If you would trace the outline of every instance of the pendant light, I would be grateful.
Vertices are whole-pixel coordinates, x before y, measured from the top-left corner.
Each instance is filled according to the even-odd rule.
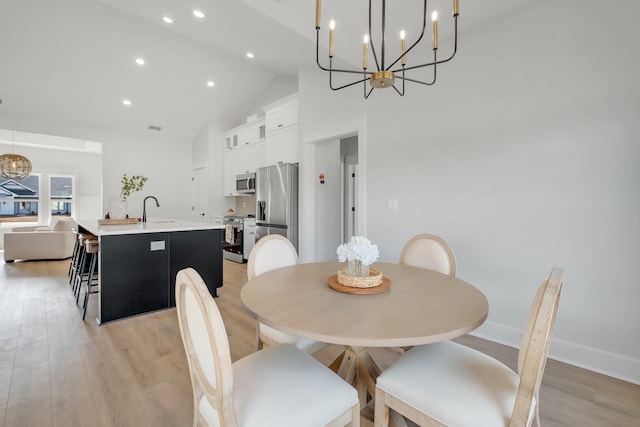
[[[13,152],[10,154],[4,154],[0,155],[0,176],[7,179],[16,179],[20,180],[30,176],[32,169],[32,163],[25,157],[15,153],[15,131],[12,135],[13,145]]]

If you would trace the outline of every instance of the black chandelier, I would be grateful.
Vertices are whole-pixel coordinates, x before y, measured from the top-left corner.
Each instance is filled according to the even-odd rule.
[[[372,0],[369,0],[369,22],[368,33],[364,36],[363,45],[362,70],[333,68],[335,21],[331,20],[329,26],[329,68],[321,65],[319,57],[319,47],[321,12],[321,0],[316,0],[316,31],[317,35],[316,48],[316,62],[320,69],[329,72],[329,85],[332,90],[338,90],[362,83],[364,98],[368,98],[374,88],[381,89],[391,87],[402,97],[405,93],[405,82],[411,82],[429,86],[435,84],[437,65],[450,61],[455,56],[457,49],[457,37],[458,29],[457,22],[459,14],[459,0],[453,0],[454,36],[453,51],[449,57],[445,59],[438,60],[437,56],[438,46],[438,27],[437,12],[433,12],[432,16],[433,38],[433,61],[422,64],[407,66],[406,61],[406,56],[423,39],[427,23],[427,0],[424,0],[423,23],[421,32],[418,38],[409,48],[405,50],[405,31],[400,32],[401,44],[400,55],[388,65],[385,60],[385,36],[386,0],[382,0],[381,39],[380,59],[372,40]],[[359,74],[363,78],[335,88],[333,84],[333,72]],[[427,67],[433,67],[433,73],[431,81],[422,81],[405,76],[405,72]],[[376,71],[368,71],[367,50],[369,45],[375,62]],[[396,78],[402,81],[401,90],[396,87]],[[371,88],[367,91],[366,81],[369,80]],[[400,67],[396,66],[400,61]]]

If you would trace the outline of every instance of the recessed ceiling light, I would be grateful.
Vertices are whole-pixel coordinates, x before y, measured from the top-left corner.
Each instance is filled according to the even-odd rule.
[[[126,99],[125,99],[121,102],[126,106],[130,106],[132,104],[130,100]]]
[[[135,63],[136,61],[136,64],[140,65],[144,65],[145,63],[144,59],[142,58],[136,58]]]
[[[213,81],[209,80],[211,81],[207,81],[207,86],[210,87],[214,87],[214,85],[215,85]]]
[[[163,19],[164,22],[168,24],[172,24],[174,22],[173,19],[168,16],[164,16]]]
[[[198,18],[204,18],[205,16],[205,15],[202,11],[198,10],[193,10],[193,15]]]
[[[248,58],[254,58],[254,54],[250,52],[247,52],[246,55]]]

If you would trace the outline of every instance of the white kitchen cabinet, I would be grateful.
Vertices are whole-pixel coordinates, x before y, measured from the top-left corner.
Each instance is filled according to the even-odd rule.
[[[265,142],[250,145],[237,150],[236,151],[237,156],[235,160],[236,174],[240,174],[253,173],[259,165],[259,161],[265,156]]]
[[[255,218],[244,218],[243,241],[243,256],[245,260],[248,260],[250,253],[253,248],[255,244],[255,238],[256,222]]]
[[[227,151],[240,148],[263,141],[265,137],[265,120],[263,117],[262,119],[253,121],[229,130],[225,134],[225,149]]]
[[[266,165],[273,165],[279,163],[299,163],[299,140],[298,127],[297,125],[293,125],[268,135],[265,145],[265,161]]]
[[[232,130],[226,133],[225,134],[225,150],[230,150],[234,149],[238,147],[238,133]]]
[[[299,163],[298,103],[297,94],[296,93],[264,107],[265,117],[260,119],[256,119],[225,132],[225,151],[224,196],[236,196],[235,180],[237,175],[254,172],[258,168],[279,163]]]
[[[298,103],[297,94],[285,98],[277,102],[264,107],[265,114],[266,136],[268,138],[270,134],[274,132],[296,124],[298,123]]]
[[[238,167],[238,156],[239,150],[230,150],[225,152],[224,165],[224,196],[237,196],[236,183],[236,179]]]
[[[249,123],[239,129],[238,134],[238,147],[245,147],[249,145],[255,144],[264,140],[265,136],[265,119],[264,119]]]

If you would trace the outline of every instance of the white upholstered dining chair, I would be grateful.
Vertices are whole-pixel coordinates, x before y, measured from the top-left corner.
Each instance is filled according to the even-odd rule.
[[[194,397],[194,426],[241,427],[284,426],[359,426],[360,420],[358,395],[354,388],[311,356],[288,344],[278,345],[252,354],[232,363],[227,335],[219,310],[201,277],[194,269],[188,268],[178,272],[176,279],[176,302],[180,331],[187,356]]]
[[[298,256],[295,248],[288,239],[279,235],[269,235],[263,237],[257,241],[249,256],[247,268],[247,274],[249,281],[256,276],[272,270],[289,266],[296,265],[298,261]],[[270,346],[281,343],[289,343],[306,352],[312,354],[326,347],[328,344],[298,337],[277,330],[271,327],[258,322],[256,332],[256,340],[255,349],[258,350],[262,349],[264,345]]]
[[[390,408],[422,426],[456,426],[460,427],[493,426],[526,427],[531,425],[534,419],[539,427],[539,390],[546,362],[561,291],[563,271],[555,267],[538,290],[531,307],[518,354],[518,368],[516,372],[491,357],[470,348],[450,341],[415,347],[402,356],[377,378],[375,397],[375,427],[387,427]]]
[[[428,269],[453,276],[456,274],[456,263],[454,253],[446,242],[441,238],[435,235],[429,234],[421,234],[413,237],[405,244],[400,255],[400,264]]]

